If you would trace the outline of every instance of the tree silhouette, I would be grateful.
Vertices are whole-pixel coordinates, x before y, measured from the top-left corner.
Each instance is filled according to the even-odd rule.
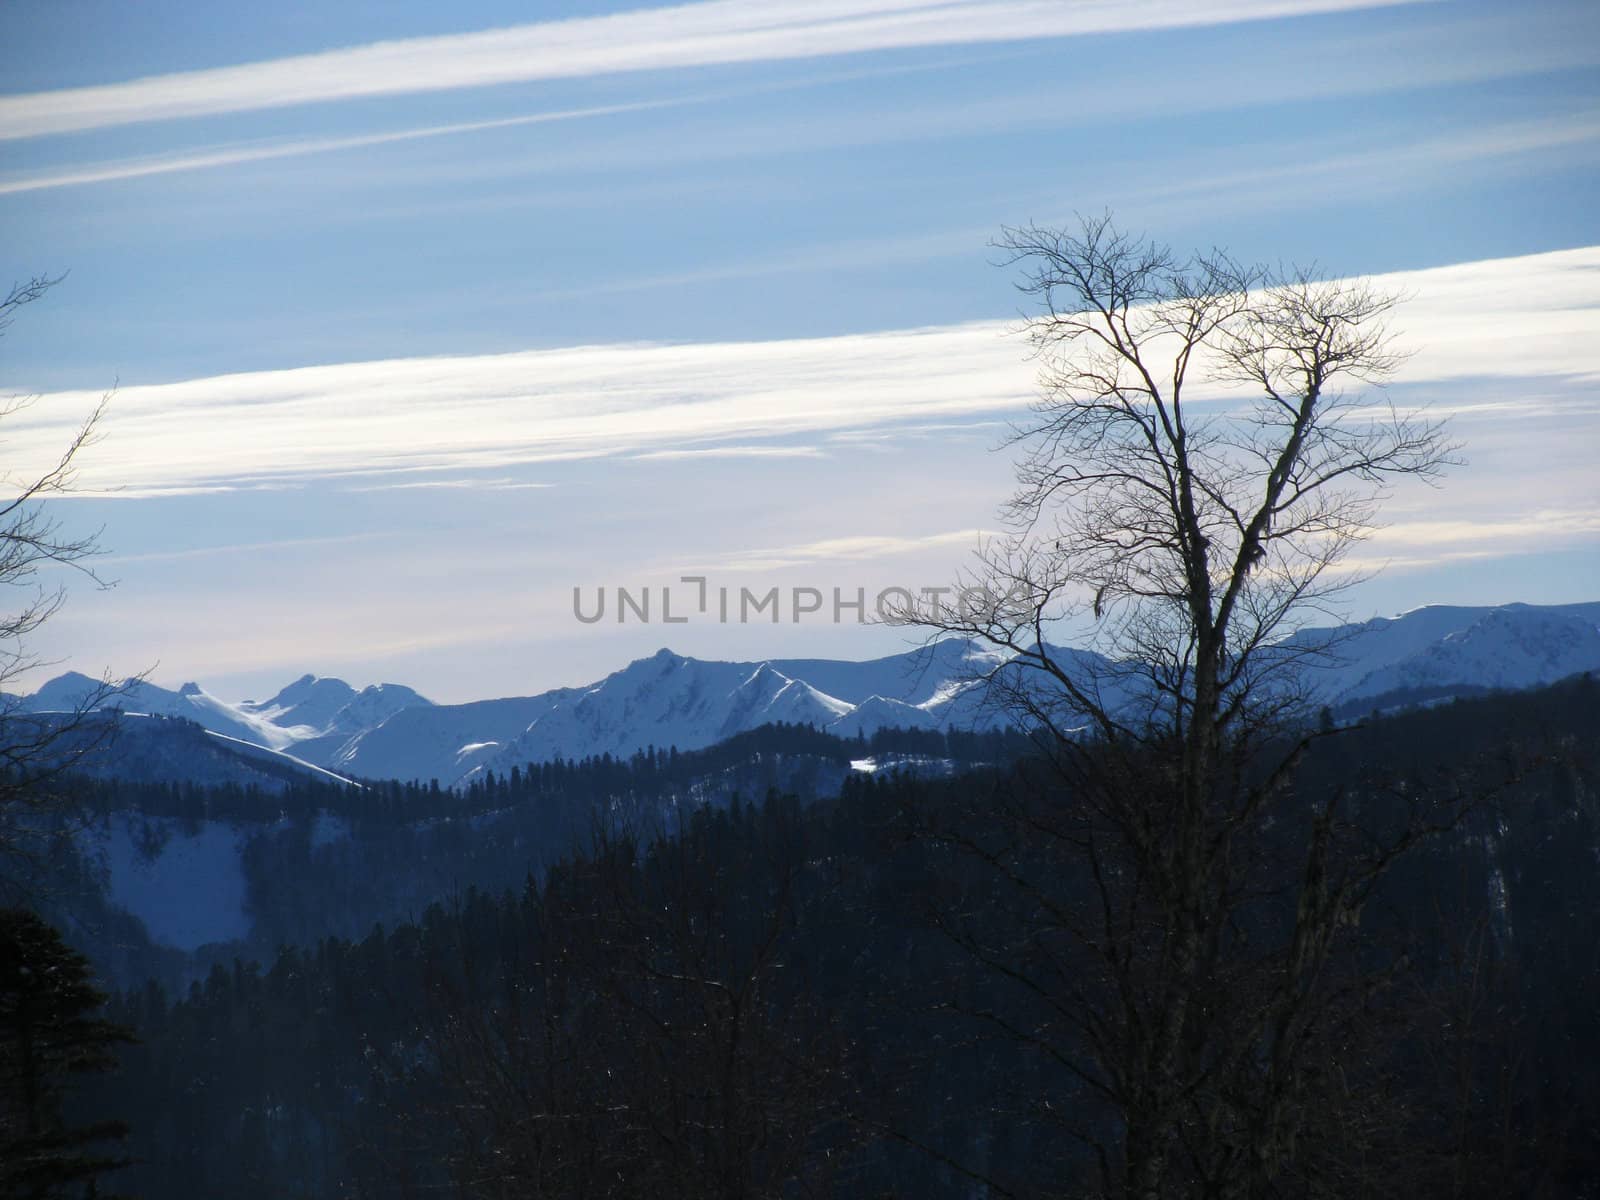
[[[72,1125],[64,1115],[64,1105],[73,1075],[113,1070],[117,1045],[133,1041],[130,1030],[96,1016],[107,997],[92,984],[88,962],[65,945],[57,931],[36,915],[23,909],[0,909],[0,1196],[30,1200],[97,1192],[98,1177],[128,1164],[96,1146],[126,1136],[128,1128],[118,1120]]]
[[[45,502],[74,491],[76,459],[95,439],[108,399],[106,395],[88,415],[52,462],[31,464],[23,471],[0,465],[0,596],[7,597],[0,609],[0,855],[24,854],[38,841],[37,814],[57,805],[52,781],[114,733],[114,723],[90,715],[126,687],[105,679],[87,686],[62,713],[30,714],[14,691],[16,679],[41,664],[30,652],[27,639],[56,613],[65,599],[64,589],[40,585],[40,573],[55,567],[73,567],[101,585],[86,562],[99,552],[97,536],[67,533]],[[8,328],[19,310],[43,297],[59,280],[38,275],[0,294],[0,334]],[[32,404],[31,396],[0,398],[0,425]],[[0,885],[15,885],[15,881],[0,876]]]
[[[1132,1197],[1346,1194],[1369,1184],[1357,1171],[1393,1122],[1349,1089],[1339,1058],[1382,982],[1354,960],[1364,899],[1397,858],[1459,813],[1452,791],[1299,794],[1295,773],[1319,732],[1303,668],[1336,649],[1303,628],[1359,576],[1343,568],[1349,549],[1371,530],[1389,485],[1399,477],[1430,479],[1452,460],[1442,426],[1372,393],[1400,361],[1385,322],[1399,298],[1365,284],[1241,264],[1220,251],[1187,257],[1118,230],[1107,216],[1069,230],[1009,229],[1000,244],[1024,270],[1022,290],[1043,303],[1026,328],[1041,363],[1041,395],[1015,439],[1022,452],[1008,535],[988,544],[953,606],[907,606],[896,618],[1004,651],[978,680],[1038,738],[1052,769],[1033,787],[977,800],[969,819],[925,832],[983,865],[1000,883],[988,910],[946,913],[945,931],[1024,999],[984,1015],[1061,1066],[1070,1082],[1061,1096],[1038,1098],[1099,1165],[1102,1192]],[[1061,650],[1049,643],[1064,621],[1095,653]],[[1329,1129],[1367,1149],[1340,1156]]]

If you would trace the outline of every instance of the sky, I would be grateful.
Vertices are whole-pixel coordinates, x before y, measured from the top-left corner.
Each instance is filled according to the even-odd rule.
[[[34,638],[35,683],[69,667],[259,699],[304,672],[407,685],[447,702],[585,683],[662,646],[710,658],[868,657],[904,647],[905,632],[832,617],[832,595],[941,586],[965,565],[1013,486],[1008,431],[1035,395],[1035,367],[1017,330],[1028,305],[992,243],[1005,226],[1103,213],[1182,249],[1222,246],[1240,258],[1374,277],[1408,296],[1393,321],[1411,355],[1388,392],[1448,418],[1465,460],[1435,488],[1399,488],[1357,559],[1379,572],[1345,601],[1356,620],[1429,605],[1600,600],[1600,25],[1591,1],[1341,0],[712,0],[652,9],[611,4],[219,3],[14,0],[0,8],[0,277],[66,276],[0,336],[0,396],[32,398],[0,422],[0,452],[10,479],[48,462],[102,395],[113,393],[99,440],[79,458],[78,495],[52,506],[68,530],[100,533],[103,588],[71,575],[69,602]],[[781,592],[780,621],[715,619],[721,589]],[[652,620],[617,620],[616,588],[653,595]],[[794,588],[816,589],[823,611],[793,619]]]

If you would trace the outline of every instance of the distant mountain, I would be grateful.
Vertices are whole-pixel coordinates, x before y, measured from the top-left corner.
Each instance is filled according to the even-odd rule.
[[[45,730],[55,730],[41,766],[52,760],[70,764],[75,772],[141,783],[237,784],[275,793],[294,781],[309,779],[341,783],[349,780],[290,754],[205,728],[189,718],[113,711],[86,714],[82,719],[71,719],[54,712],[25,714],[11,719]]]
[[[514,764],[607,753],[623,757],[647,746],[699,748],[760,725],[782,722],[828,726],[851,711],[852,705],[782,673],[769,664],[707,662],[683,657],[664,649],[650,658],[637,661],[591,688],[552,707],[482,766],[505,770]]]
[[[953,638],[900,654],[861,662],[830,660],[774,660],[767,662],[717,662],[684,657],[665,648],[564,699],[478,768],[504,771],[523,763],[606,753],[624,757],[651,745],[694,750],[743,732],[773,723],[809,724],[844,737],[871,733],[882,728],[989,728],[1004,723],[1004,715],[985,706],[978,690],[969,686],[972,676],[1005,661],[992,651]]]
[[[290,733],[299,741],[339,734],[355,734],[377,726],[389,717],[406,708],[431,706],[432,702],[410,688],[390,683],[370,686],[358,692],[343,680],[306,674],[265,702],[245,701],[235,706],[240,712],[265,720]]]
[[[297,747],[299,751],[343,773],[364,777],[456,781],[499,753],[529,727],[557,707],[582,693],[576,689],[558,689],[535,696],[478,701],[464,704],[405,709],[355,736],[326,738]]]
[[[205,692],[197,683],[189,682],[174,692],[142,680],[133,682],[98,707],[133,713],[184,718],[217,733],[277,750],[335,736],[341,744],[348,737],[374,727],[404,708],[429,707],[433,703],[410,688],[395,684],[374,685],[358,691],[337,678],[321,678],[307,674],[286,687],[270,700],[229,703]],[[102,686],[101,682],[74,671],[50,680],[20,704],[21,710],[35,713],[75,711]]]
[[[232,705],[208,694],[196,683],[185,683],[178,691],[171,691],[145,681],[136,681],[100,706],[139,714],[185,718],[215,732],[275,749],[281,749],[297,740],[293,732],[277,726],[271,719],[250,711],[245,705]],[[74,711],[101,687],[101,682],[75,672],[70,672],[48,682],[23,703],[24,710],[36,713]]]
[[[1333,643],[1326,665],[1311,668],[1310,679],[1331,705],[1349,711],[1386,705],[1417,691],[1439,696],[1485,689],[1525,688],[1551,683],[1571,675],[1600,668],[1600,602],[1556,606],[1508,605],[1495,607],[1433,606],[1413,610],[1393,619],[1375,619],[1357,625],[1306,630],[1295,640],[1304,644]]]
[[[453,786],[489,769],[499,773],[526,762],[607,754],[623,757],[648,747],[702,748],[744,731],[777,722],[810,724],[850,738],[888,727],[939,729],[992,727],[1003,720],[970,680],[1005,660],[991,649],[953,639],[874,660],[776,659],[760,662],[717,662],[686,657],[664,649],[586,687],[557,689],[536,695],[439,706],[400,684],[381,684],[358,691],[342,680],[304,675],[266,701],[223,702],[191,682],[175,692],[140,683],[114,703],[126,711],[187,717],[219,735],[242,739],[347,776],[430,780]],[[1340,711],[1352,712],[1492,688],[1527,688],[1600,667],[1600,602],[1559,606],[1429,607],[1352,626],[1303,630],[1288,646],[1333,646],[1307,676],[1320,698]],[[79,674],[49,681],[22,705],[34,711],[71,709],[96,683]],[[1120,688],[1108,661],[1086,650],[1062,649],[1059,656],[1106,679],[1104,702],[1114,708],[1131,700],[1131,684]]]

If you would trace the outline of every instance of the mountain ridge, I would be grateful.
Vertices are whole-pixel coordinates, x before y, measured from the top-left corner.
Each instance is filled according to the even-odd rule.
[[[900,653],[864,660],[788,658],[730,662],[682,656],[666,648],[627,664],[588,686],[461,704],[436,704],[403,684],[383,683],[357,690],[341,679],[304,674],[267,700],[227,703],[192,682],[173,692],[141,680],[109,707],[192,719],[215,734],[259,745],[345,776],[430,780],[455,787],[488,770],[502,772],[522,763],[607,754],[622,758],[649,746],[697,749],[766,723],[810,724],[849,737],[894,725],[926,729],[989,728],[1003,720],[966,681],[1004,661],[993,649],[958,639],[945,639]],[[1532,686],[1600,667],[1600,601],[1567,605],[1425,606],[1388,618],[1303,630],[1283,642],[1291,650],[1338,642],[1328,660],[1307,669],[1317,698],[1346,710],[1387,696]],[[19,702],[29,712],[68,708],[98,682],[69,671]],[[1091,650],[1061,648],[1062,653],[1118,689],[1115,664]],[[1132,696],[1108,692],[1113,705]]]

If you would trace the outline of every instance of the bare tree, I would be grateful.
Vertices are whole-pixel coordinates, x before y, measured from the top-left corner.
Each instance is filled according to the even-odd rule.
[[[1374,1107],[1357,1116],[1338,1058],[1383,980],[1350,964],[1362,904],[1386,869],[1422,836],[1453,821],[1454,803],[1437,794],[1295,796],[1294,771],[1319,732],[1307,719],[1304,666],[1330,646],[1290,637],[1355,579],[1345,555],[1372,527],[1391,481],[1433,478],[1452,458],[1442,427],[1371,393],[1401,361],[1385,324],[1398,298],[1369,284],[1243,265],[1220,251],[1186,257],[1118,230],[1107,216],[1069,230],[1008,229],[1000,243],[1042,309],[1025,327],[1041,365],[1041,395],[1014,442],[1022,451],[1008,537],[988,545],[953,606],[900,613],[938,634],[962,634],[1008,652],[984,678],[992,696],[1036,730],[1053,771],[1036,791],[988,800],[972,821],[924,830],[992,868],[1004,914],[947,913],[946,931],[1027,998],[1020,1008],[976,1013],[1061,1065],[1076,1101],[1042,1106],[1094,1151],[1101,1193],[1132,1196],[1330,1194],[1365,1185],[1327,1145],[1327,1123],[1351,1118],[1350,1138],[1375,1146]],[[1065,624],[1095,653],[1058,650],[1049,638]]]
[[[108,400],[106,395],[79,426],[53,463],[19,474],[12,469],[0,473],[0,583],[15,600],[0,612],[0,854],[22,853],[31,839],[33,815],[55,802],[50,782],[98,746],[112,728],[111,722],[90,716],[121,689],[108,678],[73,700],[69,711],[59,714],[29,714],[11,689],[20,677],[43,664],[28,648],[28,638],[58,611],[65,599],[65,587],[41,584],[41,574],[54,567],[73,568],[97,586],[106,586],[88,564],[99,551],[98,535],[67,532],[48,503],[74,491],[77,458],[94,440]],[[38,276],[12,286],[0,301],[0,333],[9,327],[18,310],[44,296],[60,279]],[[0,425],[32,404],[33,397],[21,396],[0,402]]]
[[[1025,271],[1021,288],[1044,304],[1025,329],[1041,365],[1041,391],[1032,420],[1016,430],[1019,486],[1007,508],[1015,536],[991,543],[958,611],[939,613],[930,623],[1002,646],[1055,680],[1070,710],[1109,736],[1143,735],[1156,712],[1162,732],[1180,734],[1197,782],[1230,733],[1297,699],[1304,655],[1280,643],[1362,576],[1341,568],[1350,548],[1372,530],[1389,482],[1401,476],[1430,480],[1451,462],[1452,449],[1438,423],[1400,410],[1364,388],[1384,381],[1401,361],[1385,322],[1399,298],[1362,281],[1320,281],[1307,270],[1284,274],[1238,263],[1221,252],[1181,259],[1162,246],[1120,233],[1108,217],[1084,221],[1075,233],[1030,227],[1008,230],[1000,244]],[[1129,720],[1102,701],[1096,680],[1051,652],[1045,636],[1064,621],[1087,629],[1090,647],[1122,668],[1137,670],[1149,704]]]

